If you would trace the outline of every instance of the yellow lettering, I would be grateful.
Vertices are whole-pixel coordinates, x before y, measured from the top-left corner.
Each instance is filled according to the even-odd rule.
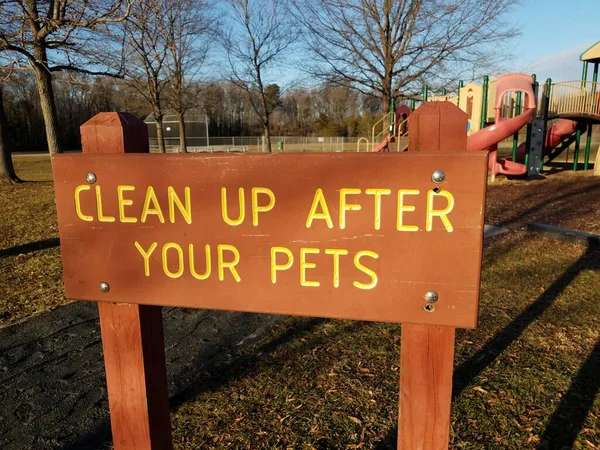
[[[374,195],[374,230],[380,230],[381,222],[381,199],[382,195],[391,195],[391,189],[368,189],[364,192],[369,195]]]
[[[404,196],[409,195],[416,195],[420,194],[420,191],[415,189],[400,189],[398,192],[398,199],[397,222],[397,230],[400,231],[412,231],[410,232],[418,231],[418,226],[414,225],[404,225],[403,220],[403,212],[414,212],[416,208],[414,205],[404,205]]]
[[[186,186],[184,189],[184,193],[185,207],[172,186],[169,186],[167,191],[168,195],[169,211],[169,218],[171,223],[175,223],[175,205],[179,209],[180,213],[188,224],[192,223],[191,209],[191,205],[190,188]]]
[[[318,188],[315,193],[313,201],[306,223],[306,227],[310,228],[314,219],[322,219],[326,221],[328,228],[332,229],[333,225],[331,217],[329,211],[322,189]],[[322,212],[317,214],[316,210],[320,205]]]
[[[235,226],[239,225],[244,222],[245,216],[245,207],[244,188],[239,188],[238,192],[239,204],[239,214],[238,218],[234,220],[229,218],[228,214],[227,201],[227,192],[225,187],[221,187],[221,197],[222,215],[224,222],[231,226]]]
[[[317,281],[306,281],[306,269],[316,268],[316,264],[307,262],[306,257],[307,254],[316,254],[320,253],[320,250],[315,248],[300,248],[300,282],[301,286],[314,287],[320,286],[320,283]]]
[[[282,247],[272,247],[270,252],[271,256],[271,281],[274,285],[277,280],[277,270],[287,270],[291,268],[294,260],[292,252],[288,248]],[[282,264],[277,264],[277,253],[282,253],[286,255],[288,259],[286,263]]]
[[[97,205],[97,210],[98,220],[101,222],[115,222],[115,217],[106,215],[106,217],[103,213],[101,194],[101,188],[98,184],[95,188],[96,197]]]
[[[224,269],[229,268],[232,275],[237,282],[241,282],[241,278],[238,273],[235,267],[240,261],[240,254],[236,247],[231,245],[223,244],[219,244],[218,247],[218,272],[219,280],[224,281]],[[229,251],[233,253],[234,257],[233,261],[226,262],[224,259],[224,251]]]
[[[346,211],[357,211],[361,209],[361,205],[357,204],[346,203],[346,195],[356,195],[361,193],[361,190],[356,188],[341,188],[340,191],[340,202],[339,221],[339,225],[340,229],[345,229],[346,221]]]
[[[152,214],[157,216],[161,224],[165,222],[163,214],[158,202],[153,186],[148,186],[144,203],[141,216],[141,222],[145,223],[148,215]],[[150,203],[152,203],[154,207],[150,208]]]
[[[184,260],[183,251],[180,245],[176,243],[171,242],[165,244],[162,249],[162,260],[164,273],[171,278],[180,278],[184,271]],[[175,249],[178,255],[178,268],[176,272],[171,272],[168,266],[168,250]]]
[[[144,272],[146,277],[150,276],[150,274],[149,259],[153,252],[156,248],[157,246],[157,242],[152,242],[152,243],[147,251],[145,251],[139,243],[138,241],[134,241],[134,245],[138,250],[142,256],[144,260]]]
[[[348,255],[348,250],[342,249],[326,249],[325,254],[329,255],[333,255],[333,287],[338,288],[340,284],[340,268],[339,259],[340,255]]]
[[[128,206],[133,204],[133,200],[124,198],[122,194],[126,191],[131,191],[135,190],[135,187],[130,185],[120,185],[117,187],[118,203],[119,215],[119,219],[121,223],[136,223],[138,218],[133,217],[129,217],[125,216],[124,206]]]
[[[367,250],[363,250],[356,253],[354,257],[354,266],[367,275],[371,278],[371,282],[366,284],[356,281],[352,282],[354,286],[360,289],[369,290],[367,289],[372,289],[376,286],[378,281],[378,277],[376,273],[372,270],[363,265],[360,261],[360,257],[367,256],[375,259],[379,259],[379,255],[372,251]]]
[[[211,262],[210,245],[208,244],[205,245],[205,260],[206,266],[204,274],[198,274],[195,269],[195,265],[194,246],[193,244],[189,244],[189,255],[190,271],[192,275],[195,279],[201,280],[205,280],[210,276],[211,272]]]
[[[83,214],[81,210],[80,195],[81,191],[87,191],[92,188],[88,185],[80,185],[76,187],[74,192],[75,204],[76,213],[79,218],[84,221],[93,221],[93,217],[88,215]]]
[[[258,226],[258,212],[266,212],[272,210],[275,204],[275,195],[270,189],[261,187],[252,187],[252,206],[253,226]],[[269,204],[262,206],[258,204],[258,194],[266,194],[269,198]]]
[[[431,231],[433,227],[433,217],[440,217],[447,232],[453,232],[453,227],[447,216],[453,209],[454,205],[454,197],[450,192],[443,190],[436,192],[432,190],[428,190],[427,202],[426,225],[426,231]],[[444,209],[438,210],[433,209],[433,204],[435,196],[440,196],[446,198],[447,202],[447,206]]]

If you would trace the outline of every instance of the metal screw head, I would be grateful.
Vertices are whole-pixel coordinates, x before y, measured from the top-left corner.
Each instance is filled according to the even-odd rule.
[[[91,184],[95,183],[97,179],[95,174],[91,172],[86,174],[86,179],[89,184]]]
[[[427,302],[432,303],[433,303],[437,302],[439,297],[438,296],[437,292],[433,291],[428,291],[424,296],[424,298]]]
[[[445,181],[446,175],[444,171],[440,170],[437,170],[433,172],[432,177],[432,181],[436,183],[441,183]]]
[[[104,293],[105,293],[109,292],[110,288],[109,284],[105,282],[101,282],[99,286],[100,291]]]

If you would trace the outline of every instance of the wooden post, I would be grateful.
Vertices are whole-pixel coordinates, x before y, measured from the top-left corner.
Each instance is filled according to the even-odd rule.
[[[398,450],[444,450],[448,449],[453,365],[455,329],[450,327],[402,324],[400,379],[398,445]],[[467,114],[449,102],[430,102],[422,105],[409,117],[409,151],[466,151]]]
[[[114,450],[162,450],[172,449],[172,443],[165,359],[162,307],[122,303],[98,302],[113,440]],[[80,127],[83,153],[149,153],[147,126],[129,113],[99,113]]]

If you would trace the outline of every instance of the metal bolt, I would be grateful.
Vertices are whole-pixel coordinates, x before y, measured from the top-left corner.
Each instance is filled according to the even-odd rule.
[[[91,184],[95,183],[97,179],[95,174],[91,172],[86,174],[86,179],[89,184]]]
[[[437,302],[439,297],[438,296],[437,292],[433,291],[429,291],[424,295],[424,299],[428,302],[430,303],[434,303]]]
[[[109,284],[105,282],[101,282],[99,286],[100,291],[104,293],[105,293],[109,292],[110,288]]]
[[[432,177],[432,181],[436,183],[441,183],[445,181],[446,175],[444,171],[440,170],[437,170],[433,172]]]

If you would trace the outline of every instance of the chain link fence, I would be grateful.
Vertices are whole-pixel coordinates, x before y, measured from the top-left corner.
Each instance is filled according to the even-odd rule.
[[[272,152],[357,152],[360,137],[311,137],[289,136],[275,136],[270,139]],[[233,137],[186,137],[187,151],[192,153],[209,152],[268,152],[266,142],[262,136],[237,136]],[[179,152],[179,138],[166,138],[165,143],[167,152]],[[158,142],[156,138],[150,138],[150,149],[154,152],[158,150]],[[363,139],[360,144],[360,150],[365,151],[369,145]]]

